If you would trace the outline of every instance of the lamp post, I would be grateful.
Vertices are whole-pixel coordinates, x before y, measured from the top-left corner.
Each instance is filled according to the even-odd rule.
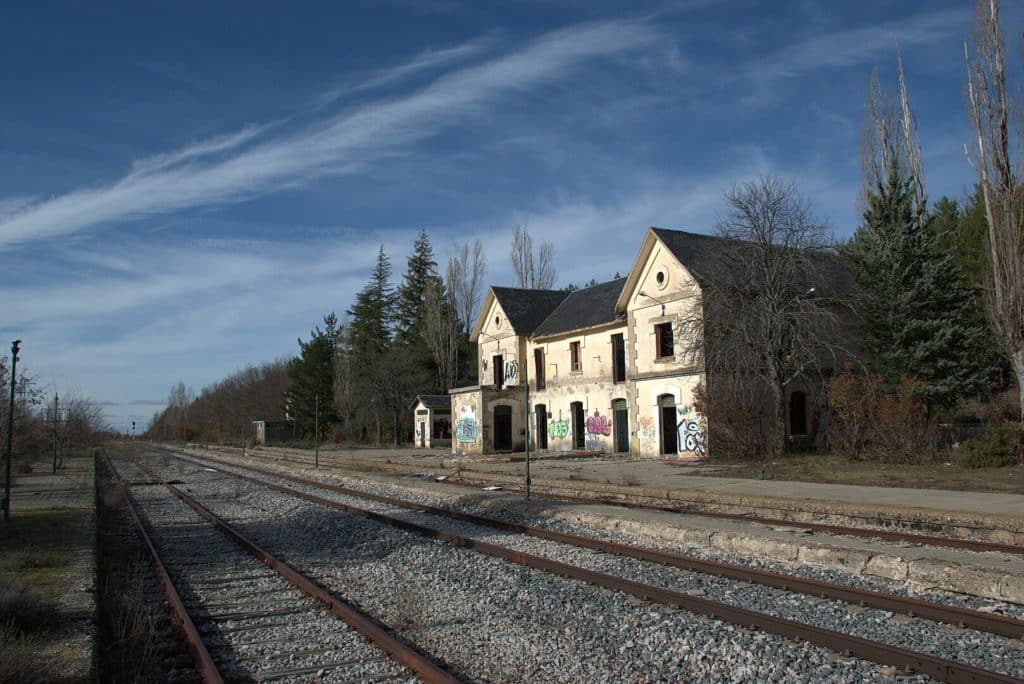
[[[13,456],[12,442],[13,430],[13,422],[15,398],[16,367],[21,340],[14,340],[11,345],[12,357],[9,407],[7,424],[6,445],[6,458],[4,468],[5,477],[3,507],[4,522],[9,522],[10,516],[11,481],[11,467]]]
[[[315,468],[319,469],[319,390],[315,396],[315,421],[314,434],[315,456]]]

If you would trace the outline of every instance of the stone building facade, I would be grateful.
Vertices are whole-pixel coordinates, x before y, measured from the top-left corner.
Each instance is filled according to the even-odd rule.
[[[453,451],[471,454],[523,451],[529,429],[530,449],[541,450],[618,453],[636,458],[701,459],[707,451],[705,418],[694,409],[694,390],[705,381],[704,372],[684,350],[690,348],[680,336],[693,331],[692,322],[700,319],[700,273],[720,238],[656,228],[648,229],[629,276],[572,292],[493,287],[487,293],[471,337],[478,346],[480,386],[452,389]],[[810,388],[794,387],[788,400],[792,428],[808,433],[815,394]]]

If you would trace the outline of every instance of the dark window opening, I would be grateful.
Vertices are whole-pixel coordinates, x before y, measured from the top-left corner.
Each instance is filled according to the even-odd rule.
[[[546,385],[545,368],[544,358],[545,358],[543,349],[534,349],[534,357],[536,384],[536,388],[539,390],[545,389]]]
[[[570,342],[571,362],[571,371],[576,372],[581,370],[581,365],[580,342]]]
[[[655,329],[657,357],[660,358],[670,357],[674,355],[674,342],[672,324],[669,322],[655,325]]]
[[[626,378],[625,363],[625,351],[624,338],[623,334],[616,334],[611,336],[612,346],[612,360],[613,382],[624,382]]]
[[[503,388],[504,372],[503,355],[497,355],[492,358],[493,366],[493,382],[495,389],[499,390]]]

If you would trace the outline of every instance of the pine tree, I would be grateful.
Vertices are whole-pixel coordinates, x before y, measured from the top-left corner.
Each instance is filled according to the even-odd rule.
[[[422,330],[424,315],[424,296],[429,282],[437,276],[437,266],[428,234],[424,228],[413,245],[413,250],[407,261],[407,269],[396,297],[396,338],[403,344],[422,347]]]
[[[392,338],[392,331],[394,327],[394,295],[390,282],[391,268],[389,260],[382,245],[370,281],[357,295],[354,303],[347,313],[351,318],[351,346],[357,362],[370,362],[386,350]]]
[[[319,440],[324,440],[330,433],[331,425],[337,421],[332,399],[333,365],[338,334],[336,317],[333,313],[324,317],[325,331],[317,327],[312,331],[308,343],[299,338],[300,355],[289,362],[288,375],[291,383],[285,395],[286,411],[294,423],[299,434],[305,437],[314,436],[314,426],[319,422]]]
[[[915,215],[914,181],[903,172],[898,161],[891,162],[887,176],[868,193],[864,221],[845,250],[857,279],[867,294],[865,342],[877,370],[893,383],[905,375],[922,381],[918,396],[930,406],[952,407],[962,398],[989,390],[994,379],[988,333],[976,303],[973,290],[953,256],[941,250],[928,218]]]

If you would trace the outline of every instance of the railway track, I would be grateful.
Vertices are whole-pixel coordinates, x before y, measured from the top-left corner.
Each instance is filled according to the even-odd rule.
[[[481,541],[496,530],[512,535],[535,537],[547,544],[571,545],[644,563],[655,563],[743,582],[754,582],[790,592],[796,591],[905,614],[916,619],[924,618],[966,626],[1018,639],[1024,636],[1024,622],[1012,618],[896,596],[721,564],[594,539],[457,512],[340,486],[223,462],[211,467],[215,459],[187,457],[192,464],[262,487],[399,528],[510,561],[660,603],[676,606],[748,627],[816,644],[846,654],[953,682],[1018,681],[1010,675],[830,629],[765,612],[754,611],[739,605],[708,600],[660,586],[563,562],[551,557],[525,552],[520,546]],[[342,500],[328,498],[262,479],[268,477],[291,482],[306,488],[341,496]],[[488,532],[455,532],[451,525],[485,527]],[[401,515],[383,511],[381,507],[401,510]],[[241,473],[237,469],[259,474],[263,478]],[[345,502],[362,499],[362,506]],[[430,518],[431,524],[423,524],[422,517]],[[438,525],[438,519],[448,520],[447,524]]]
[[[677,505],[664,505],[630,502],[614,497],[581,497],[546,489],[535,482],[531,488],[531,496],[539,499],[574,503],[618,506],[624,508],[668,512],[697,517],[788,527],[832,535],[849,536],[894,542],[943,547],[980,552],[1006,553],[1024,556],[1024,546],[1012,544],[897,530],[813,522],[792,519],[719,511],[704,510],[681,503]],[[245,458],[276,462],[285,462],[311,466],[314,458],[304,459],[288,455],[263,456],[248,452]],[[479,483],[449,476],[440,482],[446,485],[473,490],[479,489]],[[351,464],[321,456],[321,466],[342,469],[351,469]],[[522,493],[525,489],[516,485],[502,486],[505,491]],[[217,447],[222,451],[233,453],[238,450],[225,447]]]
[[[145,546],[149,549],[157,576],[193,659],[200,679],[206,682],[290,681],[405,682],[415,677],[427,682],[457,682],[461,680],[409,644],[395,637],[385,626],[333,594],[253,542],[193,498],[139,464],[121,460],[119,467],[131,471],[127,482],[109,459],[108,468],[124,492],[128,511]]]

